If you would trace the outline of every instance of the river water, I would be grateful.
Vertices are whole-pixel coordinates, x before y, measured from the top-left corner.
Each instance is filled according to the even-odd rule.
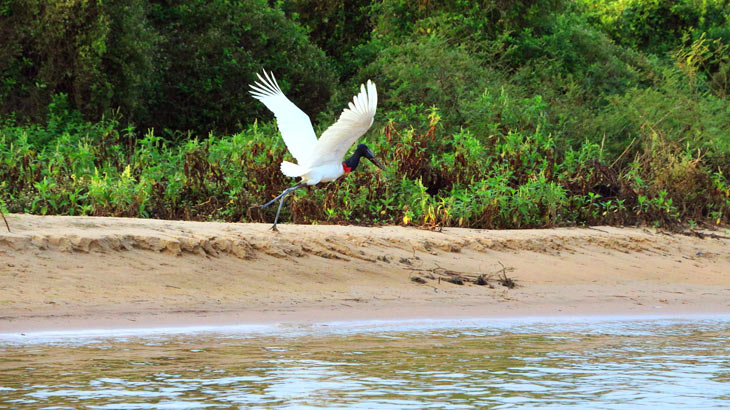
[[[226,327],[8,334],[0,334],[0,408],[92,409],[305,408],[415,409],[432,408],[466,409],[479,408],[730,408],[730,317],[703,317],[673,318],[596,318],[473,320],[389,322],[348,322],[311,325],[231,326]]]

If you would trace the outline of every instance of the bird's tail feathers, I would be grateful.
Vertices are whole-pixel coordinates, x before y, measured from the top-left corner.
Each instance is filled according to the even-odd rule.
[[[288,161],[282,161],[280,169],[283,174],[289,177],[300,177],[307,173],[308,170],[301,166]]]

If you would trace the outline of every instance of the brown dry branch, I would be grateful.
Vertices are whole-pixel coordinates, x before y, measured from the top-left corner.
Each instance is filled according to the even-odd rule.
[[[688,236],[694,236],[700,239],[710,238],[713,239],[721,239],[730,240],[730,236],[723,235],[719,235],[714,233],[710,233],[693,230],[689,230],[687,231],[679,232],[680,234]]]
[[[495,287],[489,282],[494,279],[497,283],[510,289],[517,287],[516,279],[510,277],[506,274],[514,268],[508,268],[498,261],[501,268],[496,272],[490,274],[456,271],[444,268],[435,263],[436,267],[426,268],[410,266],[405,269],[420,272],[422,277],[433,279],[437,279],[439,283],[443,280],[447,282],[459,285],[469,282],[481,286],[488,286],[493,289]],[[415,282],[422,283],[412,278],[410,278]]]
[[[499,284],[508,288],[511,289],[515,288],[517,285],[514,279],[507,276],[506,272],[508,272],[506,268],[502,263],[498,261],[498,263],[502,266],[501,273],[500,271],[501,276],[500,277],[499,275],[497,280]]]

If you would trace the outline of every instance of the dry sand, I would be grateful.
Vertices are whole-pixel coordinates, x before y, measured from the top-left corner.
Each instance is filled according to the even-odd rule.
[[[730,240],[667,234],[649,229],[603,227],[505,231],[452,229],[435,232],[404,227],[307,226],[281,225],[278,235],[269,231],[269,224],[206,223],[114,218],[7,215],[12,231],[0,230],[0,332],[115,327],[134,327],[286,322],[291,323],[368,319],[385,319],[626,314],[730,313]],[[443,279],[458,275],[470,281],[484,273],[489,285],[449,283]],[[497,277],[505,273],[519,285],[510,290],[497,282]],[[415,276],[425,279],[426,283],[413,282]]]

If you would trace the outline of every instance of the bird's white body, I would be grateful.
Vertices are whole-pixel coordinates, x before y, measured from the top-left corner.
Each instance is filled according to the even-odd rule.
[[[268,74],[264,70],[264,76],[258,75],[260,81],[251,86],[253,95],[275,114],[277,124],[287,148],[297,161],[297,164],[284,160],[281,165],[281,170],[284,175],[291,177],[299,177],[308,185],[316,185],[317,183],[334,181],[345,173],[343,166],[343,159],[348,150],[372,125],[377,105],[377,92],[374,84],[370,81],[362,85],[360,92],[341,114],[337,122],[331,126],[317,139],[309,117],[287,98],[280,89],[273,75]]]
[[[336,180],[345,173],[341,162],[335,163],[328,163],[306,169],[290,162],[284,161],[281,165],[281,169],[282,173],[290,177],[301,177],[301,180],[308,185],[315,185],[321,182],[330,182]],[[290,166],[294,165],[296,168]]]

